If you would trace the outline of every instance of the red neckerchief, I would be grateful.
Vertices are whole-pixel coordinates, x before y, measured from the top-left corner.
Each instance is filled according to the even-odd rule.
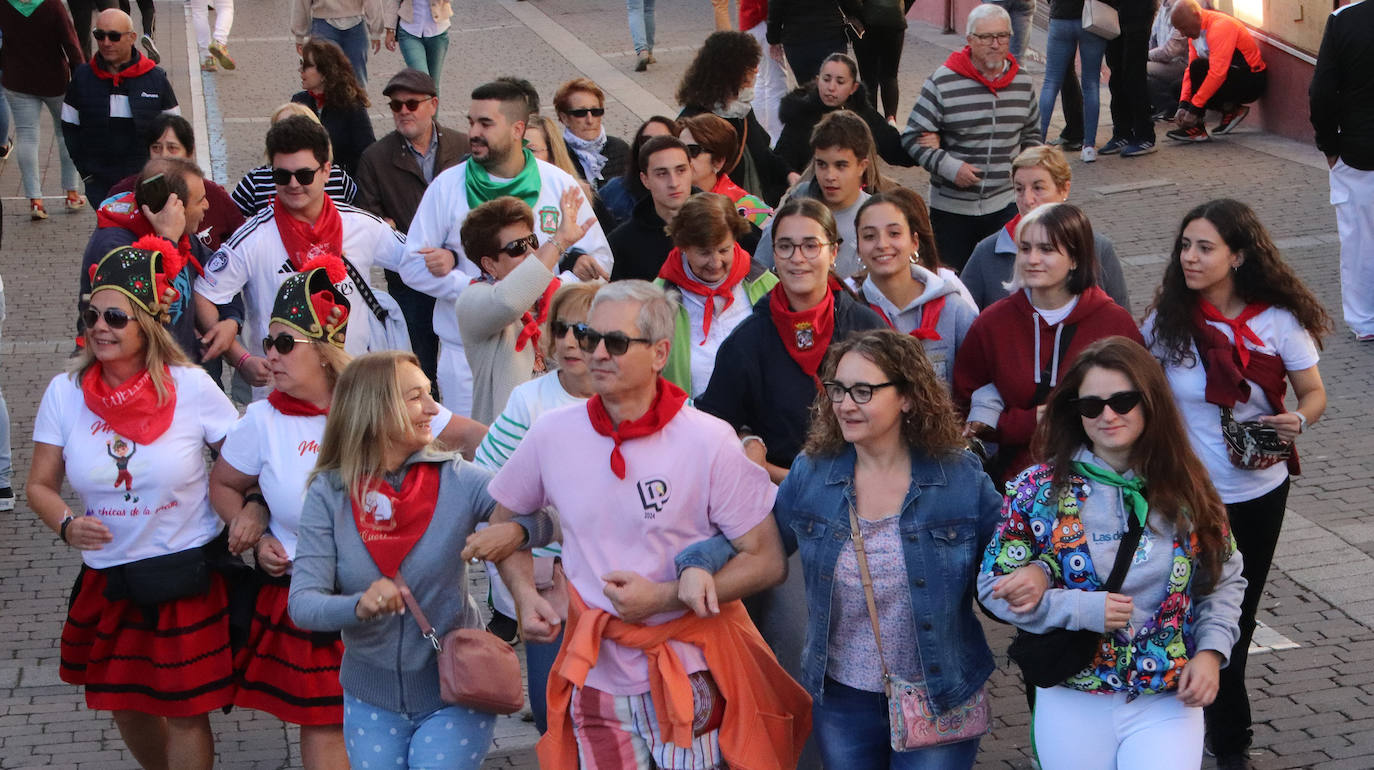
[[[136,50],[132,52],[134,58],[130,64],[118,72],[114,72],[106,69],[100,58],[98,53],[93,56],[90,62],[90,67],[97,78],[111,81],[113,87],[118,88],[121,84],[121,80],[135,78],[145,74],[155,68],[155,63],[150,59],[141,55]]]
[[[331,198],[325,195],[319,216],[313,225],[295,218],[282,205],[278,197],[273,198],[274,215],[281,240],[293,268],[299,272],[304,264],[320,254],[342,255],[342,219]]]
[[[722,313],[730,307],[735,299],[734,290],[747,276],[750,266],[751,257],[739,244],[735,242],[730,271],[719,287],[711,288],[689,274],[683,265],[683,257],[680,249],[675,247],[668,255],[657,276],[684,290],[704,298],[703,339],[699,344],[704,345],[710,330],[715,312],[714,297],[722,297],[725,301],[720,310]]]
[[[626,441],[651,435],[659,431],[680,411],[687,399],[687,395],[682,389],[659,376],[656,385],[655,396],[647,412],[636,420],[622,422],[619,426],[613,425],[599,394],[592,397],[587,403],[587,409],[592,426],[597,433],[612,438],[614,445],[610,458],[610,467],[617,477],[623,480],[626,476],[626,465],[621,449],[621,444]]]
[[[175,383],[168,368],[164,366],[168,396],[165,402],[159,405],[157,393],[147,368],[117,386],[111,387],[102,378],[102,363],[96,361],[82,377],[81,388],[86,406],[120,436],[142,445],[148,445],[161,436],[171,425],[176,403]]]
[[[312,91],[306,91],[313,98],[317,113],[323,110],[326,101],[324,93],[316,93]]]
[[[1004,229],[1013,240],[1015,243],[1016,233],[1016,228],[1022,218],[1022,216],[1019,212],[1015,217],[1006,224]]]
[[[157,236],[152,226],[134,203],[134,192],[126,192],[108,201],[97,210],[97,228],[116,227],[129,230],[134,233],[136,240],[150,235]],[[183,235],[176,248],[186,262],[192,265],[198,275],[204,275],[203,267],[193,255],[189,236]]]
[[[981,83],[995,95],[999,90],[1010,85],[1013,79],[1019,70],[1019,64],[1014,56],[1007,54],[1008,65],[1005,71],[995,79],[990,80],[980,72],[974,64],[971,55],[971,49],[968,45],[961,50],[951,53],[945,62],[945,66],[959,74]]]
[[[516,353],[522,351],[528,342],[533,341],[537,344],[542,334],[542,326],[547,319],[552,298],[561,285],[561,279],[554,278],[541,296],[536,302],[532,311],[525,312],[521,318],[522,328],[517,337],[515,348]]]
[[[1236,318],[1230,319],[1226,317],[1206,299],[1199,296],[1197,302],[1197,309],[1204,320],[1220,323],[1230,328],[1233,334],[1235,349],[1242,369],[1249,367],[1251,352],[1244,343],[1248,341],[1263,347],[1263,341],[1248,325],[1248,321],[1271,307],[1267,304],[1253,303],[1247,304]]]
[[[309,402],[287,394],[275,389],[268,394],[267,399],[270,405],[274,407],[277,411],[286,416],[327,416],[329,412],[329,407],[321,408]]]
[[[352,511],[356,527],[364,545],[381,573],[390,579],[396,575],[403,560],[426,531],[434,515],[440,483],[439,463],[419,462],[409,468],[399,491],[378,479],[368,479],[364,493],[365,509],[352,500]]]
[[[781,282],[770,291],[769,309],[772,320],[788,354],[806,374],[815,379],[820,366],[833,336],[835,323],[834,300],[834,290],[828,290],[823,301],[809,310],[798,312],[791,310]]]

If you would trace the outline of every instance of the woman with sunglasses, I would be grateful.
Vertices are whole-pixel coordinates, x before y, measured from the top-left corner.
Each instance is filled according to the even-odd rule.
[[[315,468],[307,482],[288,602],[291,621],[310,632],[341,632],[344,648],[339,677],[343,693],[343,725],[350,766],[447,768],[477,770],[489,749],[496,725],[495,714],[447,703],[441,697],[437,652],[411,608],[418,606],[440,637],[457,628],[480,629],[481,617],[467,587],[469,558],[500,560],[525,544],[544,546],[552,536],[552,520],[544,513],[489,527],[474,536],[475,525],[488,519],[496,505],[486,490],[491,474],[434,445],[432,422],[441,410],[430,394],[431,384],[411,353],[388,351],[363,355],[348,364],[335,387]]]
[[[1183,217],[1163,280],[1144,323],[1143,335],[1164,369],[1186,424],[1188,438],[1224,502],[1236,542],[1245,558],[1246,587],[1240,622],[1241,632],[1224,671],[1216,703],[1205,712],[1209,744],[1223,767],[1248,768],[1251,716],[1244,674],[1257,611],[1282,526],[1292,474],[1299,472],[1294,441],[1325,411],[1327,398],[1318,367],[1321,338],[1333,328],[1325,309],[1287,264],[1254,211],[1240,202],[1223,198],[1196,207]],[[1246,454],[1244,438],[1269,436],[1273,452]],[[1285,404],[1285,392],[1291,384],[1297,401],[1291,410]]]
[[[763,227],[774,212],[758,197],[751,194],[731,180],[729,173],[734,170],[740,158],[739,140],[734,127],[726,120],[714,114],[704,113],[679,119],[678,124],[681,130],[679,137],[688,148],[694,188],[724,195],[732,201],[740,215],[757,227]]]
[[[578,223],[576,216],[583,199],[580,188],[570,188],[561,196],[558,231],[541,246],[534,232],[534,213],[527,203],[507,195],[482,204],[470,211],[460,228],[460,240],[467,257],[481,270],[481,277],[463,291],[456,304],[458,324],[463,340],[463,348],[473,375],[472,419],[489,425],[504,407],[512,389],[546,369],[539,343],[551,299],[561,284],[556,275],[560,256],[596,222],[594,218]]]
[[[554,97],[554,104],[558,120],[564,125],[563,138],[571,152],[571,159],[577,170],[576,177],[587,181],[597,190],[608,181],[624,173],[629,153],[629,146],[623,139],[606,134],[602,121],[605,110],[605,93],[596,83],[585,77],[579,77],[561,84]]]
[[[1067,203],[1044,204],[1023,217],[1017,229],[1018,252],[1010,285],[1013,293],[993,304],[976,318],[966,336],[954,368],[953,392],[955,403],[967,417],[966,435],[998,443],[997,453],[988,470],[1000,484],[1030,463],[1029,446],[1049,393],[1061,378],[1061,369],[1093,341],[1117,334],[1142,342],[1134,320],[1099,287],[1092,226],[1081,210]]]
[[[144,767],[210,768],[215,754],[208,712],[231,705],[234,689],[225,578],[217,567],[228,560],[222,526],[208,502],[204,449],[218,449],[238,414],[215,382],[185,355],[164,327],[181,256],[172,244],[156,237],[114,250],[95,267],[82,347],[65,374],[54,377],[45,391],[35,423],[33,458],[26,491],[30,507],[61,541],[82,552],[83,566],[72,592],[60,646],[60,678],[85,687],[87,708],[109,711],[131,755]],[[74,514],[61,496],[64,476],[82,503]]]
[[[231,197],[245,217],[251,217],[264,208],[269,207],[276,192],[273,180],[273,170],[270,163],[253,168],[246,173],[231,193]],[[329,176],[325,185],[325,193],[337,203],[353,203],[358,193],[357,185],[351,176],[336,164],[331,164]],[[285,118],[300,115],[318,123],[321,119],[312,108],[293,102],[287,102],[273,111],[268,119],[271,125]]]
[[[1046,770],[1118,767],[1200,767],[1203,744],[1203,708],[1216,698],[1220,673],[1240,635],[1239,620],[1246,581],[1222,503],[1203,463],[1188,447],[1181,412],[1161,367],[1135,340],[1113,336],[1085,347],[1050,397],[1035,436],[1037,455],[1044,461],[1021,471],[1009,486],[1001,524],[983,555],[978,598],[989,611],[1030,634],[1065,628],[1104,634],[1084,668],[1053,687],[1035,689],[1033,739],[1040,766]],[[1133,549],[1118,590],[1106,589],[1122,546]]]
[[[314,111],[330,135],[333,163],[349,174],[355,173],[359,157],[376,139],[367,109],[370,105],[365,88],[359,84],[350,61],[338,45],[328,40],[313,38],[301,48],[300,78],[303,90],[293,95],[289,101],[305,105]]]

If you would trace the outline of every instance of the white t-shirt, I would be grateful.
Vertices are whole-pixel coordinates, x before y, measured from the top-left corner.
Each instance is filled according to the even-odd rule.
[[[547,412],[531,429],[487,488],[493,499],[516,512],[529,512],[552,504],[562,519],[564,567],[569,581],[588,605],[615,614],[612,604],[603,593],[602,575],[614,570],[630,570],[658,583],[676,579],[674,558],[683,548],[721,533],[732,539],[743,536],[770,515],[777,489],[762,468],[746,459],[734,429],[719,419],[686,405],[657,433],[621,443],[627,478],[619,479],[610,468],[613,440],[594,431],[586,407],[581,404]],[[647,658],[639,651],[603,640],[597,664],[587,676],[586,685],[618,696],[648,692]],[[700,648],[675,641],[672,646],[688,673],[707,668]],[[685,611],[654,614],[645,623],[654,626],[680,617]]]
[[[702,331],[705,312],[705,297],[688,291],[680,291],[681,304],[688,316],[690,336],[690,367],[692,388],[689,394],[692,398],[699,397],[706,389],[714,369],[717,351],[725,339],[735,328],[752,314],[752,308],[742,281],[733,288],[734,300],[727,309],[721,310],[725,299],[712,298],[716,308],[709,334],[705,335],[705,345]]]
[[[561,384],[556,372],[549,373],[518,385],[512,392],[502,412],[492,424],[474,456],[474,463],[493,472],[500,470],[533,425],[543,413],[569,405],[584,403],[587,399],[574,396],[568,393]]]
[[[202,369],[191,366],[170,367],[177,394],[171,426],[151,444],[141,445],[119,435],[87,407],[78,382],[65,373],[53,377],[44,393],[35,422],[33,441],[61,447],[68,482],[84,503],[84,515],[99,516],[114,538],[101,549],[81,552],[86,566],[99,569],[194,548],[210,541],[222,530],[222,523],[209,505],[205,445],[222,440],[238,416],[231,402]]]
[[[1278,487],[1288,476],[1287,466],[1283,462],[1262,470],[1243,470],[1231,464],[1220,426],[1221,409],[1205,400],[1206,373],[1195,357],[1192,366],[1166,365],[1165,371],[1194,450],[1210,473],[1212,481],[1223,501],[1227,504],[1255,499]],[[1288,373],[1317,366],[1319,358],[1318,350],[1311,336],[1288,310],[1271,307],[1250,320],[1248,325],[1264,343],[1261,347],[1246,341],[1247,348],[1281,358]],[[1282,405],[1271,405],[1258,384],[1251,382],[1251,399],[1232,407],[1233,418],[1239,421],[1252,421],[1263,415],[1271,415],[1287,409]],[[1148,347],[1158,356],[1164,351],[1156,349],[1153,329],[1155,317],[1153,312],[1143,324],[1141,332]],[[1215,328],[1222,331],[1234,345],[1234,335],[1225,324],[1209,322]]]

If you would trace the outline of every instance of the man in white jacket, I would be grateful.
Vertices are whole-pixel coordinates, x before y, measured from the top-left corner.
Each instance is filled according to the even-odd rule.
[[[407,251],[400,272],[406,285],[435,297],[434,329],[441,342],[437,378],[443,404],[453,412],[469,417],[472,406],[472,374],[464,353],[456,309],[457,297],[481,272],[467,256],[460,241],[460,228],[471,208],[507,194],[524,200],[534,210],[536,236],[541,244],[551,239],[561,223],[560,200],[566,190],[579,187],[576,179],[553,165],[538,160],[521,145],[529,114],[524,92],[513,83],[498,81],[479,86],[472,92],[469,113],[470,159],[437,175],[420,201],[407,238]],[[601,225],[595,222],[575,244],[565,244],[558,263],[565,279],[589,280],[609,277],[614,260]],[[580,222],[595,218],[587,201],[582,202],[575,218]]]

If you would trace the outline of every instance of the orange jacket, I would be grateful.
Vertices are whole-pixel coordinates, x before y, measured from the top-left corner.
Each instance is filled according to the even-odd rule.
[[[1225,81],[1235,51],[1239,50],[1253,73],[1263,71],[1266,67],[1256,43],[1249,31],[1239,20],[1220,12],[1202,9],[1202,34],[1206,37],[1208,53],[1208,74],[1194,94],[1189,71],[1184,70],[1180,100],[1188,102],[1199,108],[1203,108]],[[1195,41],[1189,40],[1189,67],[1198,57]]]
[[[742,770],[790,770],[796,766],[811,725],[811,697],[783,670],[738,600],[722,604],[719,617],[703,619],[689,613],[678,619],[655,626],[629,624],[600,609],[589,608],[570,584],[569,611],[564,640],[548,681],[548,730],[536,747],[542,770],[576,770],[579,766],[570,706],[574,686],[581,686],[596,662],[602,638],[647,653],[651,696],[664,740],[683,747],[692,745],[694,700],[686,670],[666,642],[672,640],[700,646],[725,703],[719,741],[723,757],[730,767]]]

